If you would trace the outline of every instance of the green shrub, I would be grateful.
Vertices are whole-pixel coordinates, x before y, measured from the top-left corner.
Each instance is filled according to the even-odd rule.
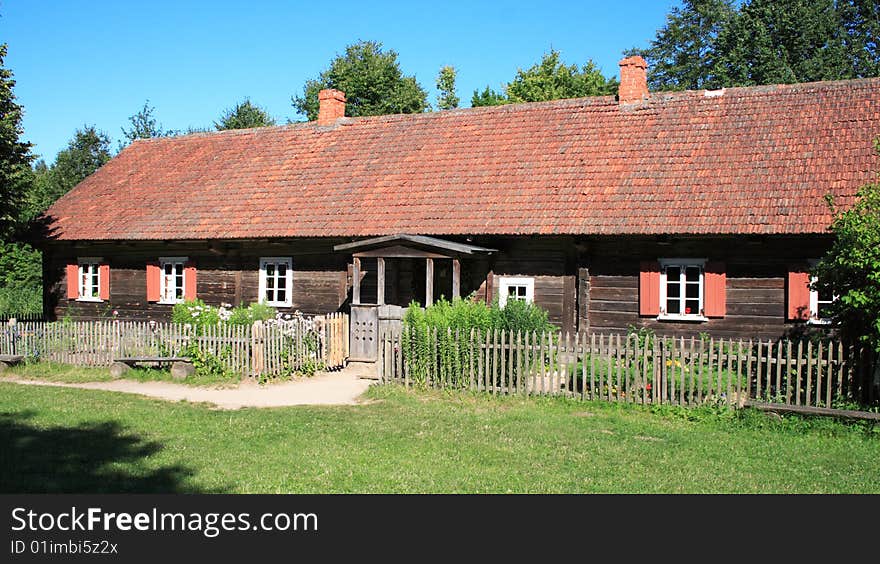
[[[7,317],[18,315],[38,314],[42,313],[42,290],[40,286],[10,286],[8,287],[0,287],[0,316]]]
[[[217,308],[207,305],[201,299],[196,299],[174,304],[172,311],[172,323],[187,324],[197,327],[214,326],[220,323],[220,318]]]
[[[253,303],[245,307],[240,305],[230,310],[229,316],[226,320],[229,324],[236,325],[251,325],[256,321],[266,321],[275,317],[276,313],[275,309],[263,303]],[[221,318],[223,316],[221,311]],[[221,310],[225,309],[221,307]]]
[[[415,381],[426,381],[429,373],[438,378],[438,371],[444,371],[439,377],[452,386],[464,385],[469,358],[475,351],[468,350],[471,345],[470,334],[474,332],[473,344],[476,351],[488,332],[518,332],[555,333],[556,328],[549,323],[547,312],[536,305],[511,299],[503,309],[496,302],[489,306],[482,302],[457,299],[450,302],[442,298],[423,310],[416,301],[411,303],[403,317],[404,331],[402,337],[404,360],[408,365],[410,377]]]

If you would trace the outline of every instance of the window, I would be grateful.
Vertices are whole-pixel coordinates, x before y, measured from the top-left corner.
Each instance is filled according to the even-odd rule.
[[[184,301],[185,297],[185,264],[188,257],[163,257],[159,259],[160,267],[160,282],[159,286],[160,296],[159,303],[173,304]]]
[[[508,300],[520,300],[531,304],[534,300],[534,279],[523,277],[501,277],[499,281],[499,306],[502,308],[506,306]]]
[[[705,259],[660,259],[660,313],[657,319],[706,321],[704,314],[704,275]]]
[[[77,299],[80,301],[102,301],[100,297],[101,280],[100,279],[100,259],[84,258],[78,260],[78,295]]]
[[[260,259],[259,288],[259,301],[274,306],[290,307],[292,303],[292,259],[288,257],[265,257]]]
[[[814,324],[829,324],[833,321],[830,307],[837,297],[830,289],[824,289],[816,290],[812,289],[812,285],[817,283],[818,278],[811,275],[810,304],[810,318],[808,322]]]

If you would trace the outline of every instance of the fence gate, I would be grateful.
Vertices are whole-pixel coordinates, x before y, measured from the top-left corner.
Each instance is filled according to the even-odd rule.
[[[350,361],[376,362],[378,354],[378,307],[374,305],[351,305],[350,337]]]

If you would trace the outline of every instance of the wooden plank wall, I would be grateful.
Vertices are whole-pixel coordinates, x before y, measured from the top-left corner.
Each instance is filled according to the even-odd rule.
[[[655,240],[634,238],[629,240],[597,240],[590,244],[589,269],[588,317],[584,320],[582,311],[581,327],[588,326],[591,331],[606,332],[626,332],[629,326],[650,328],[659,334],[693,336],[705,331],[716,337],[773,338],[804,332],[804,323],[786,321],[786,272],[791,264],[806,264],[808,259],[822,256],[828,242],[822,239],[789,238],[767,239],[729,238],[683,240],[660,245]],[[662,257],[692,257],[724,262],[726,266],[727,286],[727,312],[726,317],[699,323],[674,323],[639,316],[638,269],[641,260],[656,260]]]
[[[692,336],[704,332],[727,337],[776,337],[803,331],[804,324],[785,321],[786,275],[788,267],[821,256],[831,241],[825,236],[781,237],[697,237],[664,239],[656,237],[484,237],[473,237],[465,242],[496,249],[496,253],[463,258],[461,288],[463,297],[475,292],[479,298],[497,297],[500,276],[527,276],[535,278],[535,302],[548,311],[550,321],[565,331],[626,332],[629,326],[648,327],[660,334]],[[209,244],[204,242],[164,244],[159,243],[74,245],[55,245],[47,261],[47,311],[61,317],[69,311],[77,319],[106,318],[113,309],[119,310],[121,318],[166,320],[171,307],[145,302],[144,263],[159,256],[188,256],[198,262],[198,294],[209,303],[251,303],[257,300],[259,256],[292,256],[294,260],[294,303],[292,309],[311,315],[346,310],[350,291],[349,254],[332,252],[332,246],[342,239],[305,239],[267,242]],[[663,257],[692,257],[725,262],[727,271],[727,316],[702,323],[668,323],[638,316],[638,262]],[[64,298],[64,263],[75,256],[111,256],[111,302],[106,304],[70,302]],[[387,260],[386,265],[386,303],[404,306],[424,295],[424,270],[404,261]],[[363,265],[362,302],[375,302],[376,283],[375,266],[365,259]],[[464,242],[464,237],[449,237]]]
[[[216,247],[204,242],[181,243],[95,244],[52,246],[46,254],[47,305],[56,318],[70,317],[81,320],[109,319],[113,310],[118,311],[120,319],[170,320],[171,306],[146,301],[146,263],[162,256],[187,256],[197,266],[197,296],[210,305],[252,303],[258,300],[258,273],[260,256],[293,256],[293,302],[291,308],[279,308],[283,312],[299,311],[309,315],[339,311],[346,302],[349,291],[346,272],[346,255],[327,252],[337,240],[295,240],[277,244],[263,243],[229,243]],[[64,266],[70,261],[75,262],[77,256],[97,256],[109,261],[111,269],[110,300],[103,303],[81,302],[66,299],[66,275]]]

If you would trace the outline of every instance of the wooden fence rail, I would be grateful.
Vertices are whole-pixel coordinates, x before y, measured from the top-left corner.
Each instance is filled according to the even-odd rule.
[[[646,341],[635,335],[517,333],[500,331],[439,334],[435,331],[419,334],[407,330],[384,332],[380,337],[380,373],[382,380],[436,387],[451,387],[509,394],[558,394],[588,399],[648,404],[695,405],[718,403],[741,406],[749,402],[828,409],[857,409],[878,405],[878,372],[871,351],[832,340],[816,341],[780,341],[651,337]]]
[[[348,325],[348,316],[341,313],[311,318],[298,318],[288,322],[258,322],[252,326],[224,325],[196,328],[189,325],[153,322],[113,321],[73,322],[19,322],[0,326],[0,354],[17,354],[32,359],[84,366],[110,366],[116,358],[137,356],[146,357],[187,355],[191,348],[215,356],[229,369],[243,376],[274,376],[340,368],[348,359],[347,338],[339,336]]]

